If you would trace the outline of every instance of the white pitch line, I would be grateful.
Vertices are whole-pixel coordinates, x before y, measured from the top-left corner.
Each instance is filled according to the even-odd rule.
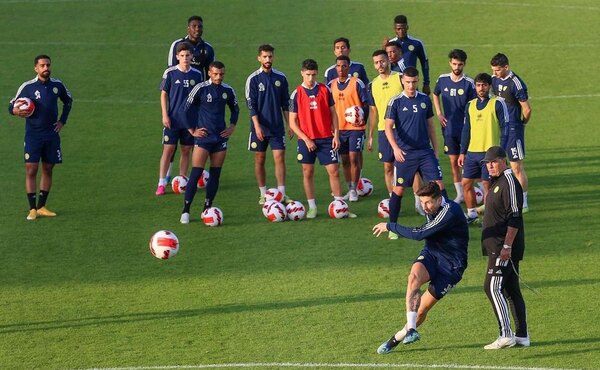
[[[133,367],[95,368],[86,370],[167,370],[190,369],[212,369],[216,368],[220,369],[237,368],[334,368],[409,368],[432,369],[455,369],[478,370],[577,370],[573,368],[566,369],[562,368],[530,367],[510,366],[494,366],[472,365],[446,364],[430,364],[432,365],[408,363],[404,364],[384,363],[293,363],[282,362],[284,363],[240,363],[218,364],[183,365],[161,366]]]

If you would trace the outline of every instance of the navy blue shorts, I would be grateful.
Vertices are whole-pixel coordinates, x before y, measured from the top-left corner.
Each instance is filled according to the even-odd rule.
[[[490,178],[486,164],[481,162],[484,158],[486,152],[467,152],[464,159],[463,168],[463,178],[472,179],[481,179],[487,182]]]
[[[297,155],[297,159],[298,163],[307,164],[315,164],[317,157],[321,165],[337,164],[339,161],[337,152],[332,149],[333,136],[332,138],[317,139],[313,140],[317,148],[313,152],[309,151],[304,141],[302,140],[298,140]]]
[[[227,139],[222,138],[213,136],[213,137],[198,138],[194,138],[194,146],[202,148],[212,154],[217,152],[226,151],[227,149],[227,143],[228,143]]]
[[[524,132],[524,126],[518,127],[514,127],[510,126],[507,131],[507,135],[503,139],[502,147],[504,148],[507,154],[509,161],[516,161],[523,160],[525,157]]]
[[[163,130],[163,145],[177,145],[178,141],[181,145],[192,146],[194,143],[194,138],[187,129],[178,129],[168,128],[164,127]]]
[[[44,163],[51,163],[53,164],[62,163],[62,157],[60,136],[57,134],[50,134],[41,136],[37,135],[26,135],[24,141],[24,159],[26,163],[38,163],[40,160]]]
[[[248,145],[248,150],[256,152],[266,152],[268,146],[271,146],[271,150],[286,150],[286,140],[285,135],[279,136],[265,136],[263,141],[260,141],[256,136],[255,132],[251,130],[249,134]]]
[[[365,130],[340,130],[340,145],[339,154],[347,154],[350,152],[362,152],[364,148]]]
[[[403,162],[394,161],[394,180],[393,185],[396,186],[411,187],[416,173],[419,173],[425,182],[442,179],[442,171],[438,161],[432,149],[410,150],[404,155],[405,161]]]
[[[395,159],[392,147],[391,146],[388,141],[384,131],[378,131],[378,145],[379,151],[378,156],[380,162],[394,162]]]
[[[461,137],[451,136],[444,136],[444,153],[447,155],[459,155],[460,153],[460,147]]]
[[[428,290],[437,300],[442,299],[449,291],[455,287],[457,283],[461,280],[464,269],[457,269],[452,266],[444,259],[424,248],[414,262],[415,263],[422,263],[428,272],[430,277],[430,282]]]

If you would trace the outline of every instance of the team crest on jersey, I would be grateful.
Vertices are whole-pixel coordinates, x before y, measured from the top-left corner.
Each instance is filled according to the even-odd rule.
[[[353,75],[354,77],[358,78],[359,77],[359,73],[358,72],[354,72]]]
[[[226,100],[228,96],[226,92],[225,91],[222,95],[222,98]]]
[[[494,189],[494,193],[496,193],[500,190],[499,187],[500,186],[496,186]]]
[[[458,89],[458,95],[464,95],[464,89]]]
[[[196,83],[196,81],[192,79],[192,80],[189,81],[190,85],[190,86],[194,86]]]
[[[36,101],[37,100],[41,99],[41,94],[39,90],[36,90],[34,93]]]
[[[409,45],[408,48],[409,51],[414,51],[415,48],[414,45]]]
[[[259,91],[265,91],[265,87],[263,83],[261,83],[263,82],[259,83],[258,88]]]
[[[53,93],[56,94],[58,94],[58,88],[56,87],[53,88]]]
[[[208,103],[212,102],[212,96],[209,92],[209,94],[207,94],[206,98],[207,102],[210,102]]]
[[[426,103],[422,102],[420,105],[422,109],[426,109],[427,105],[426,107]]]
[[[280,87],[281,86],[281,82],[278,80],[276,80],[274,84],[275,84],[276,87]]]

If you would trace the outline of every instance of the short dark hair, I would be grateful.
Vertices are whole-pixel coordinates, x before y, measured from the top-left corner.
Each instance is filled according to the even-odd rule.
[[[419,75],[417,68],[413,67],[408,67],[403,71],[403,75],[409,77],[418,77]]]
[[[385,47],[394,46],[401,50],[401,46],[398,42],[394,41],[388,41],[385,45]]]
[[[335,46],[336,43],[340,42],[344,42],[349,50],[350,48],[350,42],[348,38],[343,37],[339,37],[334,40],[333,45]]]
[[[509,61],[508,57],[504,54],[500,53],[497,53],[497,54],[493,56],[490,62],[491,66],[496,66],[503,67],[509,65]]]
[[[220,61],[214,61],[209,65],[209,69],[212,68],[221,69],[225,68],[225,64]]]
[[[433,198],[436,199],[440,198],[442,194],[440,187],[436,181],[430,181],[429,183],[425,184],[418,189],[416,193],[417,196],[428,196]]]
[[[336,61],[342,60],[348,62],[346,63],[350,64],[350,58],[348,56],[344,55],[339,55],[341,56],[336,57]]]
[[[37,65],[39,60],[42,59],[47,59],[51,61],[51,59],[48,55],[42,54],[37,56],[34,59],[34,66],[36,66]]]
[[[449,60],[450,59],[455,59],[459,60],[463,62],[466,62],[467,58],[467,56],[466,52],[460,49],[452,49],[448,55]]]
[[[397,15],[394,19],[394,23],[397,24],[408,24],[407,17],[404,15]]]
[[[263,52],[271,52],[271,54],[275,50],[273,46],[269,44],[263,44],[258,47],[258,55],[259,55]]]
[[[189,17],[187,22],[188,26],[192,21],[198,21],[202,23],[203,23],[203,21],[202,17],[197,15],[194,15]]]
[[[475,76],[475,82],[482,82],[487,84],[490,85],[492,84],[492,78],[489,74],[485,73],[480,73]]]
[[[315,60],[311,59],[307,59],[302,62],[302,70],[318,70],[318,64]]]
[[[388,56],[385,50],[381,49],[380,49],[373,51],[372,57],[377,57],[375,56],[384,55],[387,59],[388,57]]]
[[[176,50],[176,54],[178,54],[182,51],[184,50],[191,51],[193,50],[193,48],[191,44],[189,42],[185,41],[186,42],[181,42],[178,44],[177,45]]]

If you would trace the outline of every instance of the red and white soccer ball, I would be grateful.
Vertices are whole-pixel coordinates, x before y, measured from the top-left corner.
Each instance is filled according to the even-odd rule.
[[[207,170],[203,170],[202,176],[199,178],[197,184],[198,188],[202,189],[205,188],[208,182],[209,177],[209,173]]]
[[[181,194],[185,192],[186,187],[188,183],[188,179],[186,176],[182,176],[178,175],[173,178],[171,183],[172,189],[175,194]]]
[[[20,111],[26,111],[27,113],[26,117],[30,117],[33,113],[35,110],[35,106],[34,102],[30,99],[26,97],[21,97],[23,98],[19,98],[14,102],[13,106],[17,106]]]
[[[359,196],[368,196],[373,193],[374,188],[372,182],[372,181],[367,178],[360,178],[358,183],[357,186],[357,192]]]
[[[282,201],[284,197],[284,195],[281,191],[276,188],[271,188],[266,191],[265,196],[266,201],[274,200],[278,202]]]
[[[275,201],[270,204],[270,205],[267,210],[266,218],[271,222],[281,222],[286,220],[287,214],[286,208],[282,203]]]
[[[362,108],[356,105],[355,105],[346,109],[344,115],[345,121],[349,123],[354,126],[360,126],[364,125],[364,112]]]
[[[347,218],[349,214],[349,209],[348,205],[345,201],[341,200],[334,200],[329,204],[328,209],[329,216],[334,219],[336,219]]]
[[[305,217],[306,211],[304,206],[301,202],[297,201],[292,201],[286,205],[287,216],[289,220],[295,221],[303,219]]]
[[[476,201],[478,205],[482,204],[484,199],[483,200],[484,196],[482,189],[478,186],[474,186],[474,190],[476,198]]]
[[[278,202],[274,200],[268,200],[270,201],[265,201],[264,205],[262,205],[262,212],[265,217],[267,217],[268,208],[274,203]]]
[[[219,226],[223,224],[223,212],[219,208],[215,207],[211,207],[202,212],[201,217],[204,224],[208,226],[213,227]]]
[[[151,238],[149,244],[149,248],[153,256],[160,259],[168,259],[174,256],[178,252],[179,248],[179,243],[178,239],[174,233],[170,231],[166,230],[162,230],[155,233]]]
[[[379,202],[378,207],[378,216],[381,218],[389,218],[390,212],[389,207],[389,203],[390,199],[388,198]]]

